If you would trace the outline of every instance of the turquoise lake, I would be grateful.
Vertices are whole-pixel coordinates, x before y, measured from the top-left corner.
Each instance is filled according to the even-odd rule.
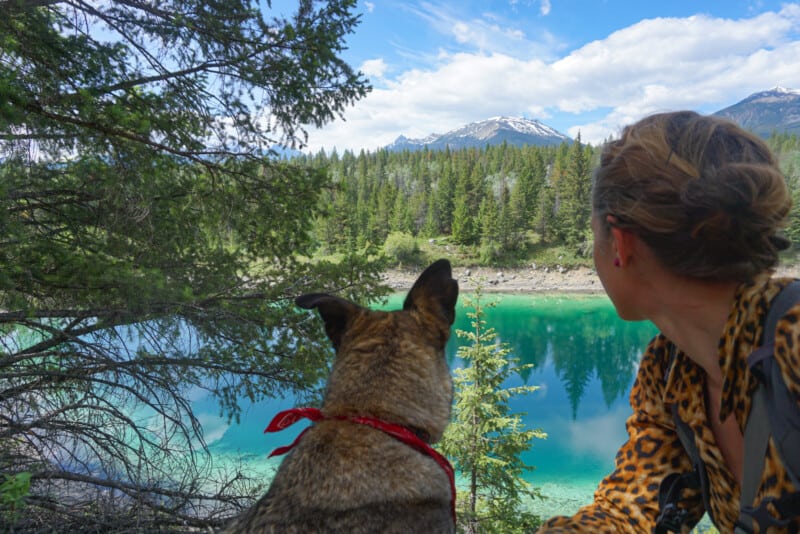
[[[657,329],[649,322],[632,323],[620,320],[606,296],[562,294],[545,295],[533,294],[515,295],[483,294],[482,302],[496,301],[498,306],[486,310],[486,326],[496,329],[499,342],[506,343],[512,352],[509,356],[535,366],[523,374],[515,374],[507,385],[532,385],[540,387],[537,391],[511,401],[512,411],[526,413],[524,420],[529,427],[541,429],[549,435],[546,440],[536,440],[523,460],[534,468],[525,478],[551,498],[547,505],[547,515],[570,512],[589,500],[598,481],[613,469],[615,452],[626,438],[625,421],[630,414],[628,397],[641,353]],[[215,462],[243,465],[250,472],[270,476],[280,460],[266,458],[273,448],[291,442],[304,425],[299,424],[276,435],[264,435],[263,430],[276,411],[297,405],[292,398],[260,402],[246,407],[239,424],[229,424],[218,416],[217,403],[203,398],[194,400],[194,407],[205,430],[206,439]],[[461,298],[453,333],[446,350],[451,369],[464,364],[456,355],[459,344],[467,342],[455,335],[455,330],[469,330],[471,325]],[[384,309],[395,309],[401,307],[403,295],[391,297]]]

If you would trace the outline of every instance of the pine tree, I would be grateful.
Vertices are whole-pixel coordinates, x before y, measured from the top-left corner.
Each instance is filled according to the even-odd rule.
[[[590,221],[591,208],[590,201],[591,180],[590,155],[581,143],[580,133],[574,143],[570,146],[566,171],[558,185],[559,199],[560,200],[557,218],[560,234],[564,240],[565,244],[576,249],[582,248],[586,251],[585,243]]]
[[[529,153],[521,164],[517,179],[511,192],[511,207],[514,226],[517,232],[524,233],[528,228],[533,228],[534,216],[538,199],[544,184],[546,173],[544,161],[540,150],[536,147],[527,147],[526,149]]]
[[[475,224],[465,197],[457,197],[453,216],[452,227],[452,238],[455,243],[466,245],[474,244],[475,240]]]
[[[479,221],[476,221],[476,215],[479,211],[480,204],[475,204],[474,180],[471,176],[473,172],[473,166],[468,161],[466,166],[459,171],[459,178],[455,188],[455,196],[452,226],[452,238],[456,243],[464,245],[474,245],[479,241],[480,233]]]
[[[498,207],[498,235],[500,242],[502,251],[506,252],[520,245],[519,233],[515,231],[515,226],[513,220],[510,197],[510,191],[506,182],[504,181],[501,188],[500,197]]]
[[[404,191],[399,190],[395,198],[395,202],[391,212],[391,217],[390,228],[392,232],[397,231],[405,233],[412,234],[412,230],[410,222],[409,206],[408,199]]]
[[[481,260],[487,263],[496,258],[500,252],[499,233],[500,229],[499,222],[498,206],[493,194],[488,194],[484,199],[481,205],[479,213],[480,229]]]
[[[558,206],[555,188],[551,184],[547,183],[543,187],[537,202],[535,221],[536,221],[535,228],[541,237],[543,241],[550,243],[557,241],[557,232],[558,226],[555,218],[555,214]]]
[[[450,234],[452,231],[454,208],[454,199],[456,187],[456,181],[452,171],[451,160],[451,156],[449,150],[445,150],[443,158],[444,163],[440,179],[437,183],[435,194],[435,201],[439,224],[438,231],[443,234]]]
[[[421,236],[433,238],[439,235],[437,213],[435,207],[435,205],[429,204],[428,209],[425,214],[425,219],[420,234]]]
[[[455,402],[452,420],[440,445],[442,452],[452,460],[460,474],[467,479],[468,487],[457,496],[459,531],[472,534],[483,532],[499,532],[503,533],[530,532],[538,526],[539,518],[523,508],[523,498],[540,498],[539,490],[532,487],[521,475],[532,468],[521,461],[521,454],[531,448],[533,438],[547,438],[542,430],[525,430],[522,425],[522,413],[510,413],[509,400],[513,397],[535,391],[535,386],[504,387],[505,382],[514,374],[530,365],[515,366],[516,359],[508,358],[510,351],[506,344],[497,342],[498,335],[494,328],[486,328],[486,309],[496,306],[496,302],[483,303],[480,283],[472,298],[465,299],[465,306],[474,310],[467,315],[472,319],[472,331],[457,331],[458,336],[470,342],[459,348],[458,354],[465,362],[465,367],[455,370]]]

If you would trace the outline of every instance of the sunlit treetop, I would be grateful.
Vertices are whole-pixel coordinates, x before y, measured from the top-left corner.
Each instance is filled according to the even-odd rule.
[[[247,154],[262,155],[273,146],[301,147],[306,139],[305,125],[319,126],[342,115],[344,109],[370,90],[364,77],[339,58],[346,35],[352,33],[359,17],[351,13],[356,2],[349,0],[327,2],[299,1],[294,15],[271,15],[271,5],[245,0],[88,1],[0,0],[0,129],[4,152],[35,139],[36,149],[51,155],[102,149],[105,143],[132,142],[157,151],[201,161]]]

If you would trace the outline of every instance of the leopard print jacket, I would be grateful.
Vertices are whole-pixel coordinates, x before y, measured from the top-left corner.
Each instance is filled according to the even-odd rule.
[[[657,335],[644,352],[630,398],[633,411],[626,424],[629,438],[616,455],[616,469],[600,483],[595,493],[593,503],[582,508],[573,517],[555,517],[546,522],[538,533],[578,532],[639,534],[652,532],[658,513],[658,491],[661,480],[670,473],[691,471],[691,462],[677,436],[670,406],[676,402],[681,418],[693,428],[697,446],[706,465],[710,489],[711,515],[722,533],[732,532],[739,513],[740,488],[726,464],[713,436],[706,414],[704,398],[705,375],[701,368],[679,350],[672,366],[668,371],[672,343],[662,335]],[[764,319],[773,298],[792,279],[774,278],[764,275],[739,287],[719,347],[720,363],[724,378],[720,419],[733,415],[743,433],[750,408],[751,397],[757,385],[757,379],[747,367],[746,358],[761,342]],[[796,305],[779,321],[775,344],[775,357],[789,390],[800,400],[800,305]],[[777,497],[794,490],[771,439],[755,504],[769,497]],[[699,490],[683,494],[689,498],[684,501],[693,524],[699,521],[705,511]],[[769,533],[798,533],[800,522],[796,517],[791,526],[783,529],[771,528]]]

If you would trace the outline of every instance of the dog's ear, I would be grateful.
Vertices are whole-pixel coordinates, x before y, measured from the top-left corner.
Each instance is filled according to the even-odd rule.
[[[338,350],[349,321],[361,308],[357,305],[345,299],[332,295],[321,293],[301,295],[295,299],[296,306],[306,309],[317,309],[324,322],[326,334],[331,341],[335,349]]]
[[[419,277],[408,294],[404,302],[403,310],[426,308],[438,313],[446,320],[448,325],[452,325],[455,319],[455,307],[458,296],[458,282],[452,278],[452,270],[449,261],[445,259],[441,259],[430,265]]]

